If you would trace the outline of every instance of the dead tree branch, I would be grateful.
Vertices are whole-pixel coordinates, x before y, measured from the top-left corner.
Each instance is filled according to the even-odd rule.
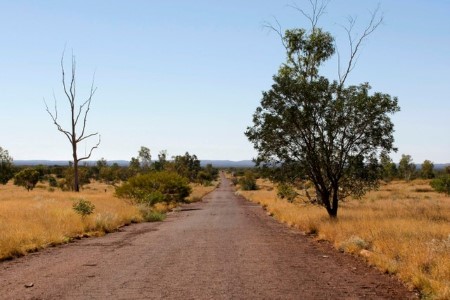
[[[338,57],[338,67],[339,85],[341,88],[344,84],[348,76],[355,67],[358,59],[358,53],[360,48],[369,35],[373,33],[383,21],[383,15],[380,15],[380,6],[378,5],[376,9],[371,13],[371,18],[368,24],[364,29],[363,33],[359,36],[353,36],[353,30],[356,23],[356,18],[352,17],[348,17],[348,25],[343,27],[347,34],[350,50],[350,55],[344,71],[345,72],[341,72],[341,60],[339,51],[337,51]]]

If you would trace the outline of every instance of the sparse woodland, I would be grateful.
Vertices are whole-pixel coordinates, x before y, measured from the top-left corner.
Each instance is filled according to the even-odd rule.
[[[397,276],[412,288],[417,288],[426,299],[450,299],[450,166],[437,169],[429,159],[417,165],[410,155],[403,154],[398,164],[389,155],[396,151],[392,115],[400,111],[397,98],[385,93],[372,92],[369,84],[347,85],[347,79],[355,67],[363,43],[381,24],[383,17],[375,10],[359,37],[354,34],[355,19],[350,19],[344,30],[347,35],[350,52],[347,59],[340,53],[333,36],[318,25],[326,6],[326,1],[311,1],[312,14],[294,6],[312,25],[308,29],[294,28],[282,31],[280,23],[266,25],[277,34],[286,52],[286,59],[273,77],[272,86],[263,93],[261,101],[245,134],[256,150],[255,168],[227,170],[227,174],[242,196],[261,205],[269,215],[321,241],[328,241],[338,250],[359,256],[382,271]],[[17,257],[47,246],[64,243],[83,236],[102,235],[129,223],[164,220],[166,213],[181,203],[198,201],[217,186],[219,170],[211,165],[201,166],[198,156],[188,153],[169,157],[167,151],[161,151],[154,159],[149,148],[142,146],[125,166],[112,163],[103,158],[94,163],[88,160],[101,143],[100,134],[86,132],[91,102],[96,90],[93,79],[88,98],[80,101],[76,96],[76,63],[73,54],[70,72],[66,73],[63,54],[61,61],[62,86],[71,117],[70,128],[63,128],[58,112],[57,98],[52,109],[45,107],[55,127],[71,144],[73,159],[65,166],[15,166],[12,154],[0,146],[0,260]],[[338,79],[327,78],[320,73],[323,64],[338,55]],[[84,157],[78,154],[78,144],[90,138],[97,139]]]

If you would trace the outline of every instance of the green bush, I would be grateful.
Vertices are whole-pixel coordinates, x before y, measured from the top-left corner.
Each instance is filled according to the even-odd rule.
[[[49,186],[52,187],[57,187],[58,185],[58,183],[55,177],[51,176],[48,177]]]
[[[256,179],[252,171],[246,171],[243,177],[240,178],[238,182],[241,187],[242,190],[257,190],[258,188],[256,184]]]
[[[168,203],[173,201],[178,202],[184,201],[186,197],[190,195],[191,189],[187,179],[174,172],[164,171],[153,172],[142,174],[129,178],[129,180],[120,186],[116,188],[116,194],[118,197],[131,199],[138,203],[142,203],[150,206],[160,202],[164,202]]]
[[[83,218],[87,216],[88,215],[92,214],[95,208],[95,205],[89,201],[88,200],[80,199],[73,204],[73,208],[75,211],[77,213],[83,217]]]
[[[289,202],[293,202],[298,195],[298,194],[293,188],[293,187],[288,184],[282,183],[280,184],[279,184],[277,188],[278,190],[277,196],[281,198],[282,199],[286,198]]]
[[[146,222],[159,222],[163,221],[166,217],[166,214],[157,211],[149,210],[143,213],[141,210],[141,212],[143,217]]]
[[[20,186],[24,187],[29,191],[33,189],[36,185],[39,180],[40,176],[39,172],[32,168],[26,168],[21,171],[14,176],[14,184]]]
[[[450,195],[450,174],[446,174],[434,179],[430,182],[431,187],[438,192],[445,193],[448,195]]]

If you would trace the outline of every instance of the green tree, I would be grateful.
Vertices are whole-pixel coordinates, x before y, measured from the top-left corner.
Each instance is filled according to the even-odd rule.
[[[141,168],[140,163],[138,158],[132,157],[130,161],[128,169],[130,176],[130,177],[135,175],[139,173],[140,169]]]
[[[142,146],[141,145],[141,149],[138,152],[138,158],[141,168],[146,171],[150,169],[151,163],[151,153],[149,148]]]
[[[387,181],[391,181],[392,180],[398,176],[398,172],[396,164],[394,163],[387,153],[383,152],[382,152],[380,156],[380,162],[382,169],[381,171],[383,180]]]
[[[320,74],[320,66],[335,54],[334,39],[330,34],[317,27],[318,14],[309,17],[312,25],[310,30],[298,29],[287,30],[283,35],[279,32],[287,52],[287,59],[273,78],[274,82],[271,89],[263,93],[261,103],[253,116],[253,126],[247,128],[246,135],[258,152],[257,163],[277,166],[290,165],[296,166],[296,171],[312,182],[330,217],[337,217],[339,201],[350,195],[361,196],[368,190],[377,186],[380,173],[380,167],[377,157],[380,150],[388,152],[395,150],[393,143],[394,126],[390,119],[390,115],[400,110],[396,99],[387,94],[370,92],[371,87],[366,83],[355,86],[346,86],[345,81],[354,66],[358,50],[363,40],[377,28],[376,14],[372,15],[371,21],[359,39],[350,41],[351,55],[347,68],[339,75],[339,80],[331,81]],[[320,7],[313,12],[324,11]],[[347,33],[352,36],[350,28]]]
[[[154,162],[154,169],[158,171],[160,171],[164,170],[167,164],[167,150],[162,150],[158,155],[158,160]]]
[[[5,184],[12,178],[14,173],[13,170],[13,159],[9,154],[7,150],[0,147],[0,183],[4,185]]]
[[[217,178],[218,174],[218,169],[215,168],[211,165],[213,164],[208,164],[199,172],[198,173],[197,178],[200,183],[204,185],[207,185],[211,183],[211,181],[215,180]]]
[[[200,162],[195,154],[191,156],[187,151],[183,156],[179,155],[174,157],[173,165],[176,172],[182,176],[188,178],[191,182],[195,182],[197,180],[199,171],[201,170]]]
[[[14,177],[14,184],[20,186],[25,187],[28,191],[33,190],[37,183],[38,183],[40,176],[39,172],[32,168],[26,168],[18,172]]]
[[[407,181],[412,180],[416,169],[416,167],[410,155],[408,155],[402,154],[401,160],[400,160],[398,168],[399,177]]]
[[[422,165],[421,168],[421,177],[425,179],[431,179],[435,177],[434,170],[434,163],[429,160],[425,160]]]

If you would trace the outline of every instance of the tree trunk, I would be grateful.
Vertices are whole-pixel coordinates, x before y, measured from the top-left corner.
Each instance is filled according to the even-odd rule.
[[[333,194],[332,205],[331,211],[328,212],[330,217],[330,218],[334,219],[337,218],[338,206],[339,197],[338,196],[338,188],[334,188]]]
[[[338,194],[337,189],[333,191],[333,195],[331,200],[331,192],[328,191],[322,192],[320,194],[322,202],[326,209],[328,213],[330,218],[333,219],[337,218],[338,204]]]
[[[76,142],[74,142],[72,146],[73,146],[73,153],[74,165],[73,163],[74,170],[74,174],[73,189],[75,192],[79,192],[79,178],[78,167],[77,148]]]

